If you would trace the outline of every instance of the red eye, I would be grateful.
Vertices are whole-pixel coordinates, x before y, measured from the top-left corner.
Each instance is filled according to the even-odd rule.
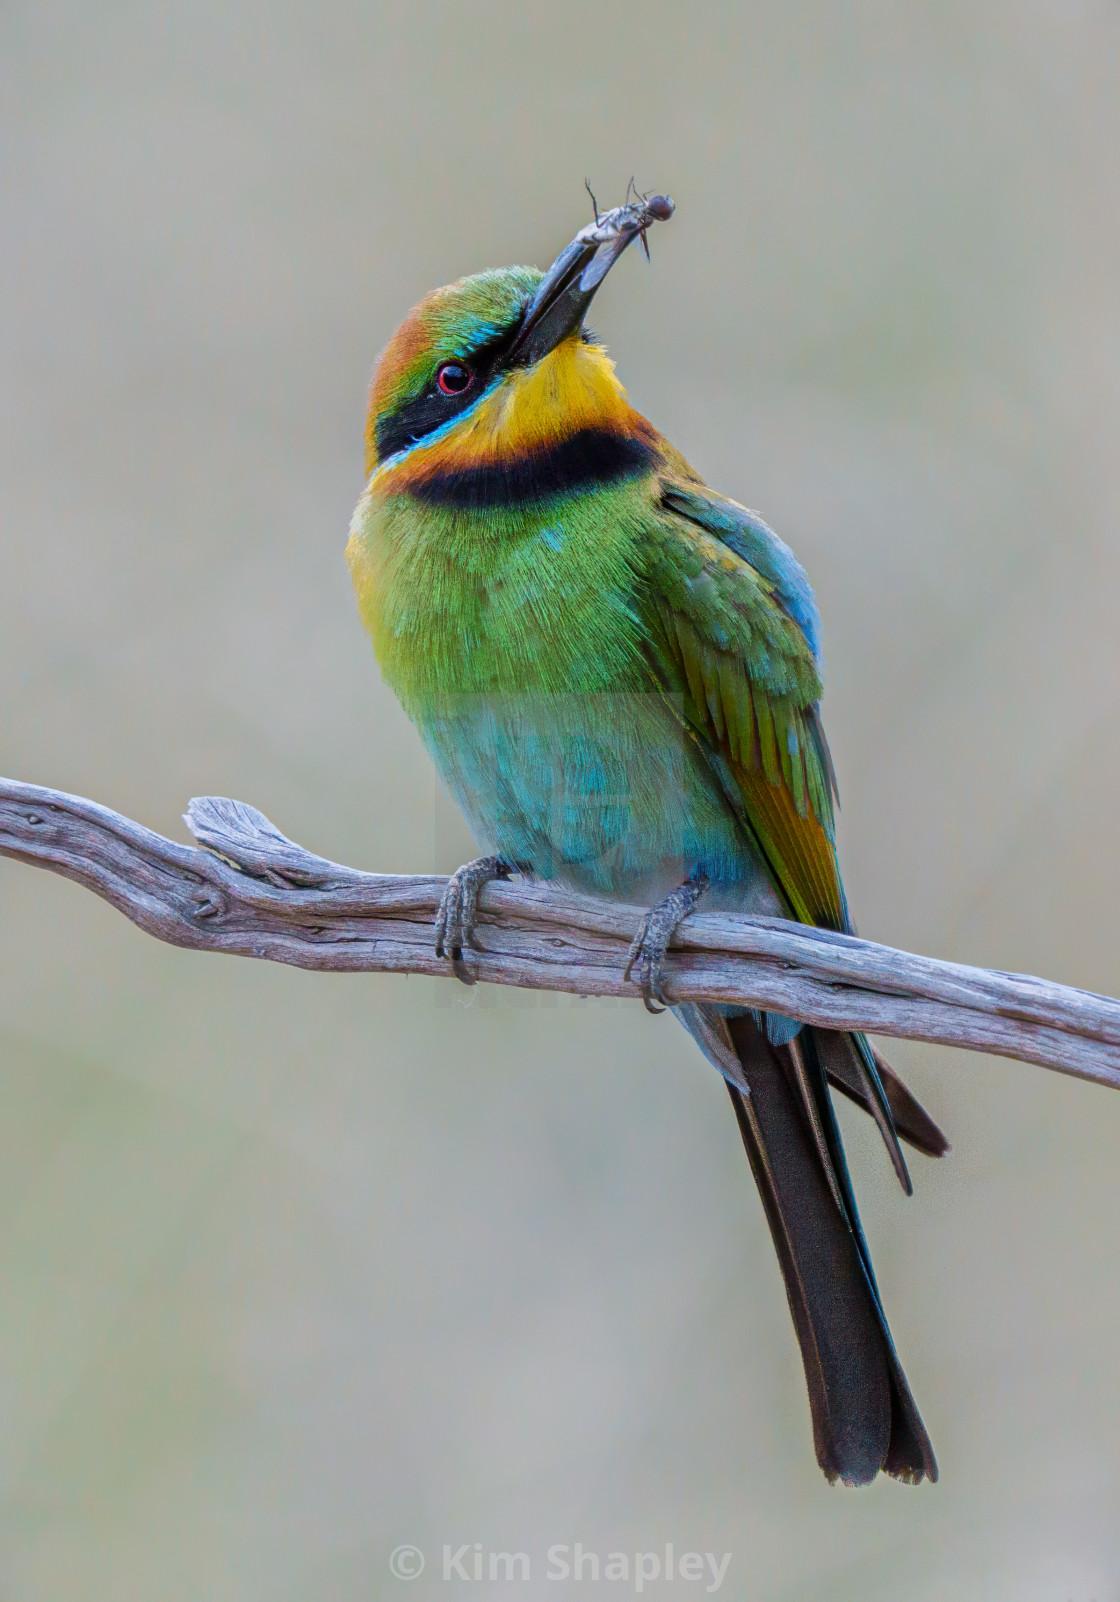
[[[446,395],[460,395],[468,389],[473,381],[473,373],[466,365],[456,362],[446,362],[439,367],[436,377],[439,390]]]

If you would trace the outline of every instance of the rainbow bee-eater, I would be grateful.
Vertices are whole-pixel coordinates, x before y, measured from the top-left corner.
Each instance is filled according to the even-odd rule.
[[[546,273],[524,266],[481,272],[427,295],[406,318],[381,355],[372,382],[366,437],[368,483],[355,514],[347,553],[362,613],[384,675],[412,719],[485,855],[452,876],[436,923],[436,947],[467,980],[477,893],[486,880],[518,873],[649,908],[630,956],[647,1005],[674,1004],[663,958],[675,927],[696,905],[783,917],[841,932],[851,928],[834,842],[835,779],[819,713],[822,666],[818,609],[805,572],[791,551],[757,515],[708,488],[679,452],[631,405],[604,348],[583,326],[594,293],[625,248],[674,208],[659,196],[617,208],[582,230]],[[838,1033],[746,1009],[680,1004],[673,1010],[726,1081],[777,1251],[805,1367],[817,1459],[827,1478],[861,1485],[883,1471],[912,1483],[937,1477],[933,1451],[893,1346],[858,1215],[829,1090],[830,1083],[875,1116],[906,1191],[910,1186],[898,1136],[933,1156],[947,1149],[941,1132],[861,1035]]]

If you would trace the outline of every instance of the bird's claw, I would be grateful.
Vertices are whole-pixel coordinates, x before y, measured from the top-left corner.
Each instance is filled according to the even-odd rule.
[[[459,867],[449,879],[441,899],[434,926],[436,957],[448,957],[456,976],[463,984],[474,985],[475,979],[463,962],[463,949],[468,948],[478,949],[474,934],[479,894],[486,882],[508,878],[513,869],[510,864],[495,855],[476,859]]]
[[[628,952],[623,979],[630,980],[634,968],[638,969],[644,1006],[650,1013],[659,1014],[674,1004],[663,989],[664,962],[670,941],[681,922],[694,911],[709,883],[708,875],[698,871],[646,913]]]

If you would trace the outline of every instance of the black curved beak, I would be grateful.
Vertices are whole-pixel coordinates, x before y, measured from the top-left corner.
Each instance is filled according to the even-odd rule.
[[[653,195],[610,210],[580,231],[548,270],[529,305],[506,360],[512,365],[531,365],[556,348],[561,341],[580,328],[589,305],[607,273],[631,243],[639,237],[646,243],[646,231],[653,222],[669,220],[675,208],[669,196]]]

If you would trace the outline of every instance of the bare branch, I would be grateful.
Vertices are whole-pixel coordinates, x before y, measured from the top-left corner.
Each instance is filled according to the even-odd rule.
[[[0,778],[0,855],[47,868],[94,890],[149,934],[172,944],[333,971],[417,973],[450,978],[451,965],[433,953],[432,922],[445,881],[440,877],[366,874],[311,854],[282,835],[259,811],[240,802],[211,797],[192,800],[185,821],[204,850],[175,843],[90,800]],[[671,993],[681,1001],[715,1001],[753,1006],[834,1028],[853,1028],[1008,1056],[1120,1088],[1120,1001],[1038,979],[944,962],[777,919],[695,914],[679,930],[671,965]],[[584,995],[637,997],[637,986],[622,979],[626,953],[642,911],[525,882],[489,884],[482,893],[478,951],[467,958],[481,981]]]

